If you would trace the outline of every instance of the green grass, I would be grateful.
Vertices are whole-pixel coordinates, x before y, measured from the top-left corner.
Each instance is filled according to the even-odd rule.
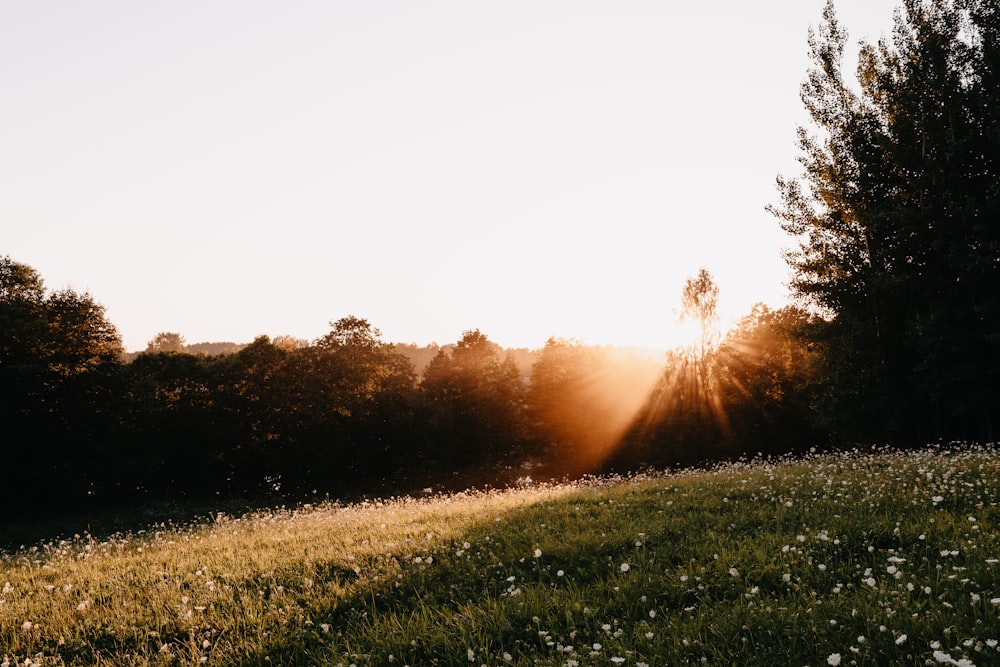
[[[857,452],[781,462],[738,464],[711,470],[531,486],[513,490],[261,512],[182,527],[156,526],[143,533],[47,542],[0,556],[0,664],[159,665],[679,665],[851,665],[1000,664],[1000,456],[991,449],[966,447],[902,453]]]

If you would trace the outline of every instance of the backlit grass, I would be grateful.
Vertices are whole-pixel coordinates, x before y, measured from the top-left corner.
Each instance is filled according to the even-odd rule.
[[[182,527],[162,526],[97,542],[84,535],[3,554],[0,563],[0,665],[94,664],[163,665],[295,664],[368,665],[664,665],[688,664],[851,665],[1000,664],[999,455],[990,448],[963,447],[903,453],[855,452],[774,463],[733,464],[714,470],[595,480],[561,485],[526,485],[520,489],[257,513]]]

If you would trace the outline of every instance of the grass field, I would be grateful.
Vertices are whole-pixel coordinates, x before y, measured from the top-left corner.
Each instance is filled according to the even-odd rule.
[[[149,529],[104,539],[74,536],[0,554],[0,665],[464,665],[988,665],[1000,663],[1000,454],[989,448],[953,447],[902,453],[868,451],[729,465],[717,469],[547,485],[527,484],[517,489],[354,504],[307,506]]]

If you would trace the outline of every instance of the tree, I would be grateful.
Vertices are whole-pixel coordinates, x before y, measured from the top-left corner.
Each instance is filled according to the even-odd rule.
[[[9,428],[18,413],[27,407],[23,400],[31,394],[29,387],[38,379],[47,336],[47,323],[45,313],[45,290],[43,281],[37,272],[30,266],[16,262],[5,256],[0,259],[0,395],[4,400],[0,401],[0,410],[4,410],[3,421]]]
[[[8,256],[0,257],[0,304],[27,303],[39,304],[45,297],[44,283],[37,271],[28,265],[14,261]]]
[[[715,356],[715,363],[720,366],[720,390],[734,437],[742,452],[783,453],[816,445],[822,441],[822,431],[813,416],[812,402],[815,379],[817,351],[806,339],[805,332],[817,323],[817,318],[804,310],[790,305],[775,311],[763,304],[755,304],[748,315],[744,317],[726,334]]]
[[[502,348],[478,330],[467,331],[449,352],[442,349],[426,368],[421,384],[421,390],[428,407],[429,427],[438,446],[431,456],[441,463],[460,466],[476,463],[499,463],[520,455],[525,438],[525,423],[524,384],[516,364],[510,354],[501,359]]]
[[[5,257],[0,260],[0,419],[4,426],[4,460],[13,470],[28,470],[55,489],[45,497],[54,503],[71,494],[83,494],[99,473],[100,463],[107,459],[111,428],[115,425],[113,381],[123,352],[119,333],[106,318],[104,308],[89,295],[66,289],[47,294],[41,279],[34,269]]]
[[[382,332],[364,319],[351,315],[330,323],[331,331],[315,342],[317,364],[329,389],[325,395],[331,423],[336,422],[338,437],[342,445],[350,450],[351,464],[359,471],[385,473],[398,463],[403,442],[412,432],[412,406],[417,376],[408,358],[397,351],[393,345],[382,340]]]
[[[583,345],[579,342],[550,338],[532,366],[531,381],[528,390],[528,403],[533,432],[541,441],[541,450],[552,473],[578,474],[598,472],[613,455],[644,404],[661,370],[658,361],[612,348]]]
[[[184,338],[179,333],[173,332],[159,332],[153,339],[148,342],[145,352],[150,353],[180,353],[186,351],[186,346]]]
[[[696,276],[687,278],[682,291],[680,321],[694,320],[699,326],[700,334],[696,352],[698,357],[704,357],[713,345],[718,335],[717,325],[719,320],[717,309],[719,289],[710,273],[705,268],[701,268]]]
[[[47,294],[42,280],[34,269],[5,257],[0,259],[0,366],[5,377],[4,386],[21,395],[34,391],[58,392],[60,382],[107,369],[120,361],[123,351],[120,337],[115,327],[106,319],[104,307],[88,295],[66,289]],[[30,400],[44,402],[47,398],[38,394]]]
[[[123,470],[119,477],[126,489],[113,489],[118,494],[150,493],[178,495],[215,494],[227,490],[227,477],[231,477],[231,458],[246,447],[240,420],[231,418],[233,384],[224,371],[228,358],[166,352],[143,352],[122,369],[121,438],[129,454],[123,466],[113,466]]]
[[[798,245],[787,257],[794,276],[791,287],[802,302],[828,318],[827,326],[815,327],[815,341],[824,345],[825,400],[818,405],[842,438],[915,442],[938,438],[992,440],[1000,402],[1000,293],[995,286],[1000,283],[1000,107],[997,103],[1000,68],[1000,12],[994,0],[906,0],[898,12],[891,40],[861,44],[856,80],[848,82],[841,71],[847,34],[837,21],[832,1],[827,3],[819,31],[809,33],[813,66],[800,92],[815,133],[799,128],[800,177],[778,179],[780,204],[770,208]]]
[[[44,360],[48,329],[45,307],[45,290],[43,281],[37,272],[29,266],[5,257],[0,258],[0,421],[3,425],[5,446],[4,456],[11,464],[13,469],[17,469],[17,462],[34,450],[30,445],[30,435],[39,422],[39,409],[42,391],[45,384],[45,365]]]

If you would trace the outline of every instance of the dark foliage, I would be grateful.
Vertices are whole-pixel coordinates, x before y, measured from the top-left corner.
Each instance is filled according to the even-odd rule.
[[[812,330],[812,340],[822,346],[822,381],[817,414],[843,439],[917,444],[937,439],[993,441],[1000,408],[1000,192],[1000,10],[995,0],[906,0],[900,10],[891,40],[862,45],[855,87],[846,82],[840,67],[847,38],[828,3],[820,30],[809,39],[814,65],[801,91],[817,133],[799,132],[800,160],[805,173],[797,179],[779,179],[782,201],[775,209],[783,228],[799,240],[799,248],[789,256],[797,294],[829,319]]]
[[[705,336],[690,356],[678,353],[660,359],[553,339],[540,352],[505,351],[476,329],[437,351],[420,377],[399,347],[382,341],[380,331],[353,315],[332,323],[329,333],[312,343],[260,337],[231,354],[191,355],[179,334],[160,334],[146,350],[125,363],[118,336],[93,298],[64,290],[47,295],[39,276],[29,267],[5,258],[0,264],[0,318],[3,322],[0,368],[3,394],[4,462],[45,488],[45,494],[15,494],[2,507],[11,516],[69,506],[78,512],[150,501],[199,503],[241,498],[304,499],[323,494],[402,493],[429,486],[501,485],[525,474],[580,475],[609,466],[670,465],[745,452],[784,450],[814,435],[805,418],[814,355],[793,334],[811,322],[801,311],[756,309],[716,350]],[[703,271],[698,284],[714,293],[710,275]]]

